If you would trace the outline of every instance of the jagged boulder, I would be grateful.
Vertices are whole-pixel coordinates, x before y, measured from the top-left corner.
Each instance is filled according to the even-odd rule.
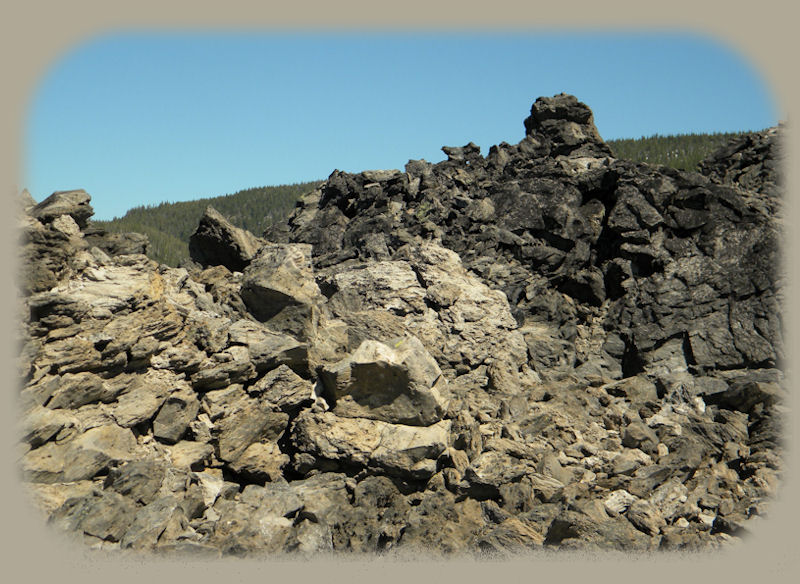
[[[336,414],[345,417],[362,417],[397,424],[420,426],[429,426],[441,420],[447,404],[442,394],[446,383],[437,364],[417,338],[410,336],[390,340],[387,344],[375,341],[364,341],[352,355],[334,365],[322,370],[321,377],[326,390],[326,396]]]
[[[234,226],[220,213],[212,207],[208,205],[195,232],[189,238],[189,250],[191,259],[204,266],[222,265],[233,271],[242,271],[252,261],[263,242],[248,231]]]
[[[69,191],[59,191],[54,193],[35,206],[31,211],[32,216],[44,223],[48,223],[64,216],[70,216],[80,229],[87,228],[88,220],[93,214],[93,210],[90,204],[90,195],[85,191],[81,189]]]
[[[328,412],[319,414],[303,413],[295,421],[292,430],[292,442],[303,456],[297,458],[298,469],[307,471],[313,468],[328,470],[375,466],[392,475],[409,479],[427,479],[436,472],[436,460],[448,445],[451,421],[444,420],[430,426],[424,427],[395,424],[363,418],[343,418]]]
[[[311,260],[311,246],[300,244],[268,244],[263,246],[244,272],[241,288],[241,296],[248,309],[255,318],[262,322],[268,322],[273,330],[290,334],[299,338],[304,338],[313,334],[316,322],[315,306],[323,299],[315,280]]]

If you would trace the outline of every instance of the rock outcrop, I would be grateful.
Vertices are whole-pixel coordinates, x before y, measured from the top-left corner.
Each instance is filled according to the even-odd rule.
[[[50,523],[98,548],[227,554],[353,552],[521,552],[543,548],[650,550],[719,547],[747,533],[750,518],[764,513],[781,482],[784,403],[779,152],[776,131],[746,137],[708,158],[698,174],[618,160],[597,133],[589,107],[564,94],[534,102],[521,143],[495,145],[484,158],[475,144],[442,148],[449,159],[437,164],[411,160],[403,171],[334,172],[321,187],[302,198],[287,224],[256,238],[209,208],[191,240],[193,264],[173,269],[147,259],[143,239],[102,233],[91,225],[88,194],[75,190],[24,205],[21,290],[20,399],[23,479]]]

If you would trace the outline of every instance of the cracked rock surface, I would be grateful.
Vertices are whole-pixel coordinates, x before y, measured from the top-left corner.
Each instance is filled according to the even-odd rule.
[[[20,468],[22,479],[48,523],[94,548],[231,555],[298,553],[517,553],[546,548],[639,550],[717,548],[743,537],[752,518],[764,515],[782,483],[785,394],[782,315],[780,128],[742,137],[705,160],[696,174],[617,159],[598,135],[589,107],[565,94],[535,100],[520,143],[494,145],[484,158],[475,144],[442,148],[449,159],[437,164],[412,159],[403,170],[334,172],[322,186],[302,198],[288,222],[258,237],[234,226],[210,208],[191,241],[192,261],[181,269],[159,265],[145,256],[147,240],[135,234],[106,234],[92,227],[89,195],[82,191],[57,192],[38,204],[28,199],[20,216],[23,275],[19,294]]]

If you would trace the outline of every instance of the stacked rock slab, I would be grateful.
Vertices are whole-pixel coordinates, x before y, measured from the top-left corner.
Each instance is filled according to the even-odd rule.
[[[476,145],[443,148],[449,159],[437,164],[411,160],[404,171],[334,172],[322,186],[302,199],[287,225],[258,239],[209,209],[192,238],[193,264],[173,269],[148,260],[134,236],[121,241],[92,227],[88,194],[76,190],[24,205],[21,290],[20,423],[22,478],[49,524],[95,548],[228,555],[342,552],[408,553],[529,552],[546,548],[647,550],[714,548],[740,538],[781,485],[783,402],[778,137],[773,131],[741,139],[701,164],[704,175],[618,160],[597,133],[589,107],[564,94],[534,102],[521,143],[493,146],[484,159]]]

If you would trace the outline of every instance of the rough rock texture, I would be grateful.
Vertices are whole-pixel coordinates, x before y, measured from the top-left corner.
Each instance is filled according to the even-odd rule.
[[[233,271],[242,271],[251,261],[263,242],[247,231],[234,226],[214,208],[209,206],[200,221],[198,227],[189,239],[189,248],[191,259],[205,266],[214,265],[222,265]]]
[[[449,159],[437,164],[411,160],[403,171],[338,172],[301,200],[287,224],[258,239],[209,209],[192,239],[193,264],[175,270],[146,259],[143,239],[105,234],[91,226],[88,195],[81,190],[55,194],[39,204],[23,199],[20,353],[20,469],[30,491],[54,527],[76,534],[93,548],[240,555],[293,552],[521,553],[542,548],[647,550],[716,548],[742,536],[781,486],[784,404],[779,149],[776,129],[746,137],[713,154],[696,174],[615,159],[596,131],[590,109],[569,95],[535,101],[521,143],[495,145],[484,158],[475,144],[442,148]]]

